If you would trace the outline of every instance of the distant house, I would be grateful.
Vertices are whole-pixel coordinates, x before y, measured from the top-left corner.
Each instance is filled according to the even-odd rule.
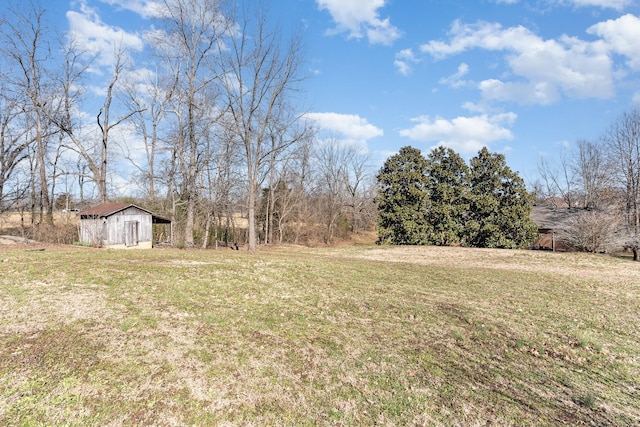
[[[104,203],[79,213],[80,219],[80,242],[108,248],[134,248],[145,249],[153,247],[153,224],[171,224],[170,220],[162,218],[145,209],[133,204],[117,203]]]
[[[532,249],[538,249],[558,251],[562,251],[571,250],[571,248],[565,245],[559,238],[564,230],[566,229],[570,220],[580,214],[585,209],[577,208],[570,208],[564,203],[550,202],[546,201],[541,204],[534,205],[531,214],[531,218],[538,228],[539,238],[532,244]]]

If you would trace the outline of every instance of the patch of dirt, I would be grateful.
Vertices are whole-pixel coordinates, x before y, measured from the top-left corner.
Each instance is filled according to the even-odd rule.
[[[208,262],[192,260],[183,260],[175,259],[170,261],[171,264],[179,266],[195,266],[212,264],[213,263]]]
[[[2,328],[2,333],[13,334],[24,334],[45,329],[53,322],[64,324],[69,324],[79,320],[90,320],[102,323],[104,319],[119,316],[113,310],[108,307],[104,295],[97,290],[92,290],[82,286],[66,285],[64,291],[60,291],[60,285],[43,282],[34,282],[23,285],[24,295],[20,296],[21,301],[17,301],[13,298],[8,296],[0,296],[0,324],[4,324]]]

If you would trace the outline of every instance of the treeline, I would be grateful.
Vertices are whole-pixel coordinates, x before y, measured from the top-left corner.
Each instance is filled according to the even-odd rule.
[[[303,55],[300,34],[279,29],[258,2],[203,0],[165,0],[150,19],[154,21],[144,36],[144,49],[122,43],[113,45],[113,56],[105,62],[105,53],[90,52],[71,34],[49,33],[46,10],[35,2],[9,1],[0,19],[0,50],[3,59],[0,74],[0,211],[17,210],[30,213],[33,238],[44,237],[44,231],[55,227],[53,213],[56,207],[81,207],[113,199],[114,189],[130,184],[136,201],[173,221],[171,241],[187,247],[207,246],[221,236],[246,243],[253,250],[259,242],[329,243],[345,234],[370,228],[375,220],[373,176],[367,174],[367,157],[353,147],[317,141],[314,129],[299,110],[299,84],[304,78],[301,60]],[[135,185],[118,179],[117,171],[126,165],[113,162],[116,153],[125,158]],[[103,75],[102,87],[94,89],[93,77]]]
[[[539,203],[555,203],[558,209],[572,209],[577,212],[564,226],[559,237],[568,244],[578,249],[591,252],[625,249],[633,251],[635,261],[640,259],[640,111],[634,110],[623,114],[612,122],[599,138],[592,140],[579,140],[572,150],[566,151],[553,159],[542,158],[538,164],[539,178],[533,185]]]
[[[378,225],[379,243],[419,245],[436,245],[499,248],[518,248],[528,246],[537,235],[537,228],[530,218],[533,197],[527,191],[524,181],[508,167],[502,154],[491,153],[485,148],[472,158],[469,167],[456,152],[449,148],[437,147],[425,158],[417,148],[405,147],[387,160],[377,176],[379,187],[377,199],[379,212]]]

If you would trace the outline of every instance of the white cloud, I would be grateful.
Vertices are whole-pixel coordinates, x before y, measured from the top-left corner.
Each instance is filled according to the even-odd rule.
[[[105,24],[102,21],[96,10],[90,7],[83,1],[80,5],[80,11],[68,11],[66,15],[69,23],[69,34],[80,49],[89,53],[96,54],[97,66],[109,66],[114,64],[115,60],[115,53],[122,49],[130,51],[142,51],[144,47],[144,42],[138,35],[126,32],[121,28]]]
[[[629,67],[634,70],[640,70],[640,18],[631,14],[627,14],[617,19],[604,21],[594,25],[587,30],[588,33],[601,37],[606,46],[610,51],[627,57]]]
[[[421,50],[437,59],[459,54],[472,49],[507,52],[505,59],[517,81],[505,82],[495,79],[486,80],[480,84],[480,89],[488,98],[528,103],[549,103],[558,99],[560,91],[567,96],[578,98],[608,98],[614,94],[614,87],[612,66],[613,62],[606,45],[602,41],[588,42],[572,37],[563,36],[556,40],[545,40],[521,26],[503,29],[500,24],[484,22],[473,24],[464,24],[455,20],[449,33],[449,42],[431,41],[421,46]]]
[[[394,64],[399,73],[406,76],[412,73],[413,69],[412,65],[416,63],[420,62],[418,58],[417,59],[412,50],[413,49],[404,49],[397,53],[396,52]]]
[[[571,5],[575,7],[590,7],[611,8],[617,10],[622,10],[633,3],[633,0],[566,0],[562,0],[558,2],[562,4],[567,4]]]
[[[520,82],[508,82],[506,83],[496,79],[489,79],[479,83],[479,88],[485,100],[505,100],[516,101],[522,104],[534,104],[549,105],[559,100],[560,96],[555,85],[544,82],[533,83],[529,82],[524,83]]]
[[[154,82],[158,79],[156,72],[148,68],[143,67],[141,68],[125,70],[122,80],[132,85],[139,85],[142,87],[149,87],[143,93],[147,93],[154,88],[150,86],[150,82]]]
[[[138,165],[144,165],[147,161],[147,153],[144,140],[137,130],[135,125],[133,122],[127,121],[112,129],[114,134],[109,136],[113,142],[114,155],[127,162],[131,161]]]
[[[339,148],[347,148],[351,149],[360,154],[367,155],[371,154],[371,151],[370,151],[366,141],[364,140],[345,138],[338,138],[330,136],[326,138],[316,138],[315,143],[316,148],[332,148],[330,147]]]
[[[375,44],[390,45],[396,40],[401,37],[401,31],[395,26],[391,25],[390,20],[387,18],[381,21],[373,23],[374,24],[367,29],[367,36],[370,43]]]
[[[471,112],[478,113],[487,113],[490,108],[486,105],[483,103],[475,103],[468,101],[463,103],[462,108]]]
[[[330,34],[337,33],[348,32],[350,38],[355,38],[359,39],[366,36],[371,44],[377,44],[390,45],[401,36],[400,30],[391,24],[389,18],[381,19],[377,10],[385,6],[386,0],[316,0],[319,10],[327,10],[330,14],[336,25],[335,29],[329,31]]]
[[[421,46],[421,51],[429,54],[438,59],[462,53],[470,49],[476,48],[480,48],[488,50],[511,50],[520,51],[525,50],[528,45],[533,48],[539,43],[539,39],[532,33],[524,27],[513,27],[506,30],[503,30],[500,24],[481,21],[475,24],[463,24],[461,21],[457,20],[452,23],[449,33],[450,42],[436,41],[431,41]]]
[[[140,181],[135,177],[133,173],[129,173],[132,176],[126,177],[121,174],[112,171],[108,173],[108,190],[109,194],[115,197],[124,197],[136,194],[145,194],[146,192],[141,188]]]
[[[394,66],[395,66],[399,73],[406,76],[412,73],[413,69],[406,61],[399,60],[395,60],[394,62]]]
[[[623,10],[624,8],[633,4],[633,0],[548,0],[548,3],[555,4],[559,6],[588,7],[611,8],[617,10]],[[519,0],[494,0],[498,4],[515,4],[519,2]]]
[[[100,0],[103,2],[113,6],[117,6],[123,9],[132,11],[144,18],[157,18],[163,16],[163,12],[165,7],[161,1],[147,0]]]
[[[514,112],[494,115],[480,115],[469,117],[459,117],[449,120],[438,117],[432,120],[428,115],[412,119],[416,123],[413,127],[399,131],[401,135],[415,141],[432,143],[449,147],[462,154],[468,154],[475,153],[483,147],[500,140],[510,140],[514,136],[508,127],[514,123],[517,117]]]
[[[468,74],[469,70],[469,66],[465,63],[461,63],[458,68],[457,72],[450,76],[440,79],[439,83],[443,85],[447,85],[455,88],[459,88],[467,85],[471,82],[461,79]]]
[[[307,113],[304,117],[317,123],[320,128],[332,132],[336,132],[349,139],[358,140],[366,140],[383,135],[383,130],[369,123],[366,119],[356,115],[327,112],[325,113]]]

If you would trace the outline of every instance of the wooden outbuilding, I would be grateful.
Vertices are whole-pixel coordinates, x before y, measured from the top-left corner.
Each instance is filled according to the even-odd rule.
[[[104,203],[79,213],[80,219],[80,241],[95,246],[110,248],[128,248],[147,249],[153,247],[153,224],[171,224],[170,220],[157,216],[150,211],[133,204],[119,203]]]

